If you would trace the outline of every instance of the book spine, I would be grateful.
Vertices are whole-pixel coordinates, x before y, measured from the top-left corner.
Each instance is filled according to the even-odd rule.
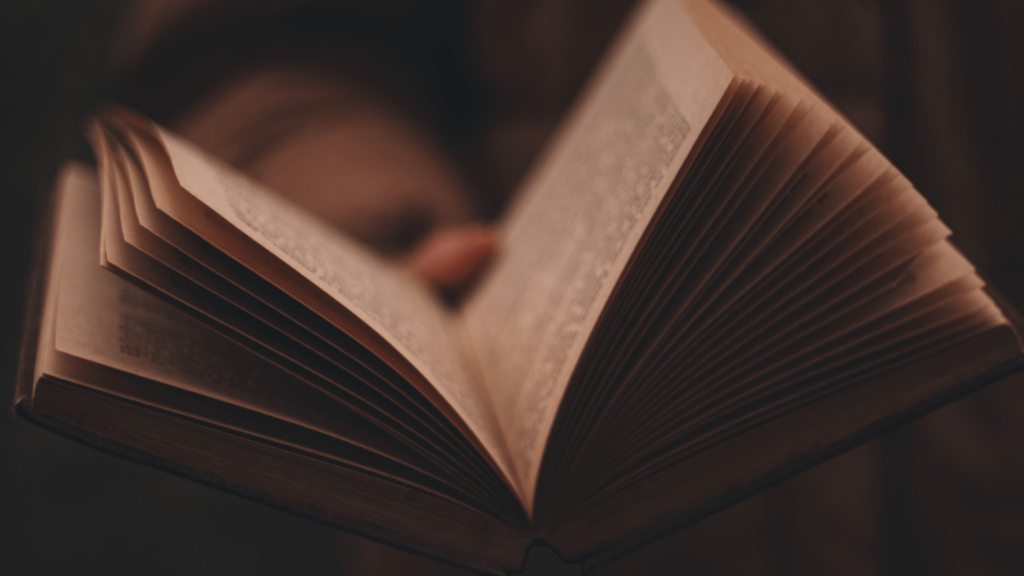
[[[55,235],[54,226],[55,222],[56,202],[51,186],[42,210],[35,216],[33,252],[30,271],[26,285],[26,298],[22,326],[22,336],[18,358],[13,406],[15,412],[31,420],[31,404],[42,317],[42,307],[44,302],[49,273],[49,262]]]

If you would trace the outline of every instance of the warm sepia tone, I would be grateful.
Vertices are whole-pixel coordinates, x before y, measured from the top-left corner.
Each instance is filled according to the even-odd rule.
[[[297,182],[295,198],[388,252],[408,250],[432,226],[465,222],[472,212],[493,213],[566,103],[622,10],[617,8],[579,28],[568,25],[579,12],[568,4],[504,10],[499,3],[478,9],[470,20],[474,63],[487,96],[466,87],[438,109],[430,99],[376,97],[408,82],[430,88],[417,74],[368,76],[363,63],[322,57],[304,71],[291,65],[209,81],[194,83],[145,71],[139,38],[122,40],[132,56],[121,56],[126,102],[150,105],[149,112],[234,162],[270,181]],[[772,38],[922,190],[948,222],[958,245],[1012,301],[1015,297],[1015,209],[1019,209],[1019,135],[1009,105],[1020,85],[1010,58],[1013,40],[1005,31],[1014,9],[997,3],[962,9],[952,6],[928,12],[913,3],[840,3],[790,8],[749,1],[744,6]],[[1014,515],[1012,427],[1012,385],[1002,385],[958,404],[618,561],[608,571],[687,565],[730,574],[747,566],[758,572],[891,570],[896,573],[944,565],[1012,567],[1012,529]],[[374,194],[375,204],[318,204],[302,191],[311,169],[288,173],[297,158],[310,159],[317,168],[315,153],[329,147],[346,150],[346,134],[372,134],[382,148],[395,150],[411,169],[412,181],[446,183],[410,192],[426,202],[406,210],[407,200]],[[246,124],[245,94],[273,92],[295,105],[272,122],[258,122],[262,135],[233,150],[229,129],[203,135],[211,117],[225,117],[242,134],[254,134]],[[226,4],[203,16],[211,29],[282,10],[272,2],[235,12]],[[398,174],[384,174],[371,163],[355,163],[355,169],[366,168],[363,187],[409,189]],[[305,133],[289,134],[306,117],[324,118],[320,110],[344,101],[339,115]],[[460,12],[454,8],[444,16],[416,21],[440,37],[460,27],[444,22]],[[367,545],[357,554],[366,570],[396,558]],[[189,18],[153,36],[173,47],[176,33],[188,38]],[[132,30],[161,29],[152,22],[175,22],[157,9]],[[511,57],[503,48],[518,37],[529,47]],[[167,98],[169,86],[192,87],[187,98]],[[458,167],[471,159],[478,172],[460,175]],[[368,219],[345,222],[353,210],[367,211]],[[983,538],[958,533],[984,524]],[[379,23],[380,14],[356,10],[361,18]],[[325,69],[336,75],[327,82],[300,78],[323,78]],[[830,52],[817,46],[830,42],[843,46]],[[445,149],[415,143],[447,141]],[[284,59],[310,60],[301,50]],[[434,126],[456,126],[440,137]],[[747,545],[750,554],[726,553]],[[385,128],[365,130],[358,121]],[[353,119],[344,110],[365,110]],[[249,96],[253,105],[269,102]],[[298,85],[301,98],[288,91]],[[374,120],[379,109],[391,111]]]

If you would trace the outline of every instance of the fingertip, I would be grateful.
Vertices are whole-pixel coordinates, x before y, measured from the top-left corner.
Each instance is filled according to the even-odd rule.
[[[494,231],[482,226],[475,225],[469,227],[435,232],[411,255],[409,265],[413,272],[429,283],[442,290],[449,291],[456,291],[464,288],[480,271],[497,249],[497,237]]]

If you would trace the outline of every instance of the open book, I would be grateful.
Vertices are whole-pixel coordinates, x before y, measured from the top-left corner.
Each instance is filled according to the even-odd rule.
[[[970,265],[947,240],[949,231],[908,181],[759,38],[726,9],[706,0],[649,0],[636,9],[499,225],[501,249],[486,277],[458,310],[449,309],[402,267],[373,253],[193,145],[126,110],[107,111],[90,129],[98,166],[68,165],[58,180],[25,341],[16,408],[26,417],[87,443],[382,541],[472,568],[500,573],[519,568],[529,543],[542,538],[566,559],[596,566],[957,396],[1020,368],[1024,361],[1017,335]]]

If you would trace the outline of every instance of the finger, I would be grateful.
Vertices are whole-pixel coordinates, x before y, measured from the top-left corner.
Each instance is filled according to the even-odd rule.
[[[445,230],[434,233],[418,246],[408,260],[409,267],[423,280],[444,291],[457,291],[465,287],[484,266],[496,249],[496,236],[493,230],[479,226]]]

